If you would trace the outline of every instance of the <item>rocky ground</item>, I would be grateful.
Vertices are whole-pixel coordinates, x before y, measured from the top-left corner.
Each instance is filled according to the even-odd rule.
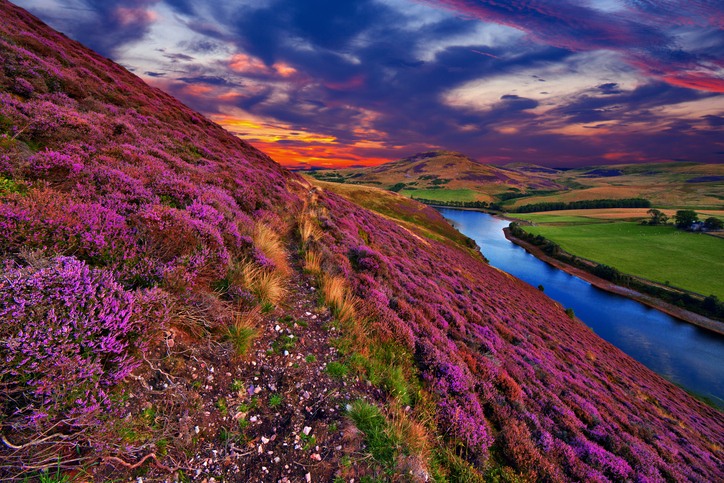
[[[317,482],[350,481],[365,470],[357,452],[362,448],[362,437],[344,414],[348,403],[359,398],[374,400],[382,397],[381,393],[365,381],[349,376],[334,343],[339,334],[329,310],[319,304],[317,290],[312,281],[297,266],[289,281],[287,295],[283,303],[260,318],[258,338],[247,356],[237,357],[229,345],[211,340],[194,340],[181,331],[169,330],[165,341],[145,364],[146,370],[133,381],[126,420],[143,420],[151,430],[149,443],[134,461],[109,458],[98,469],[96,476],[151,481]]]

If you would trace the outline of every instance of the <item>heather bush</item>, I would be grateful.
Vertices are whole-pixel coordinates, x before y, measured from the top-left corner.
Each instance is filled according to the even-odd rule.
[[[3,398],[2,414],[5,422],[17,431],[33,433],[46,430],[62,420],[64,425],[76,428],[93,427],[117,415],[119,396],[115,387],[139,365],[139,357],[146,349],[150,334],[163,324],[163,300],[158,292],[136,293],[125,291],[109,271],[92,268],[75,258],[59,257],[46,262],[46,268],[20,267],[12,268],[3,274],[4,282],[0,287],[0,353],[3,363],[0,367]],[[152,328],[148,320],[152,313],[158,318]]]

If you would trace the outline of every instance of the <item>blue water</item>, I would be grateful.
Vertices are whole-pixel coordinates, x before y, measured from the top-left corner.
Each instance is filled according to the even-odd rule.
[[[475,240],[492,265],[534,286],[543,285],[545,294],[569,308],[573,308],[575,315],[598,335],[654,371],[689,390],[709,398],[724,408],[724,336],[697,327],[630,299],[598,289],[589,283],[546,264],[505,238],[503,230],[509,223],[484,213],[440,208],[440,212],[462,233]]]

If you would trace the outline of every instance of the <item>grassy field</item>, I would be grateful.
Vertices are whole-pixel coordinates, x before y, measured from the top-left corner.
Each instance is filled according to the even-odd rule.
[[[588,224],[593,223],[604,223],[605,221],[582,216],[571,216],[543,213],[535,213],[517,214],[518,213],[509,215],[515,218],[529,221],[536,224],[543,224],[554,223],[558,224],[563,223],[584,223]]]
[[[433,190],[402,190],[399,194],[410,197],[422,198],[426,199],[444,201],[475,201],[477,193],[474,191],[466,189],[435,189]]]
[[[616,223],[599,223],[587,225],[565,226],[524,226],[527,232],[541,235],[557,243],[565,250],[575,255],[614,267],[623,272],[662,283],[668,281],[671,285],[706,295],[714,294],[724,299],[724,240],[701,234],[682,232],[671,226],[644,226],[629,222]]]

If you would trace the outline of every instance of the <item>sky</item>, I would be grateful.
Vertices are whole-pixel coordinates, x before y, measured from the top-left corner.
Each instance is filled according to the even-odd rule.
[[[256,146],[282,164],[293,167],[336,167],[373,165],[436,149],[457,151],[485,162],[500,165],[522,162],[554,167],[673,161],[724,163],[724,0],[80,0],[11,0],[63,33],[115,61]]]

